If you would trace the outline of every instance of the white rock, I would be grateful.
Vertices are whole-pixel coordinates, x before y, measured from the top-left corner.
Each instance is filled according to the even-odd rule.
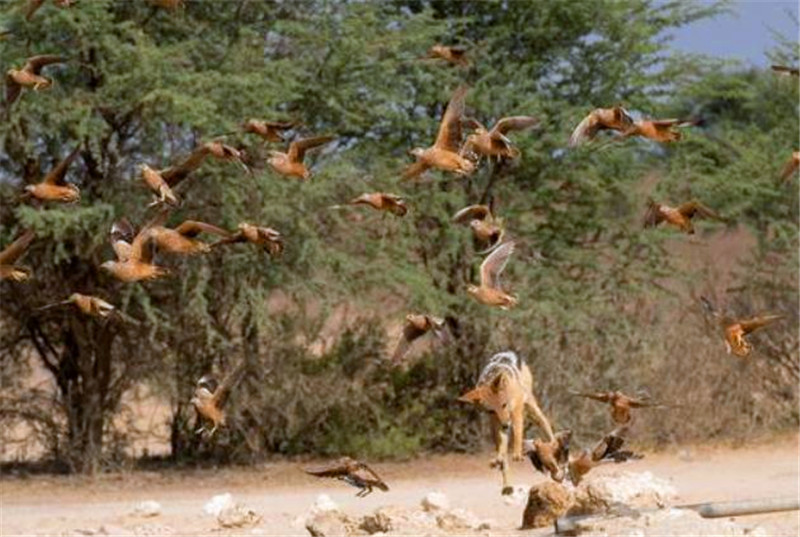
[[[213,496],[204,506],[203,510],[205,514],[216,517],[225,509],[228,508],[233,507],[234,504],[232,495],[229,493],[222,494]]]
[[[320,494],[316,499],[310,510],[310,514],[315,515],[313,514],[336,511],[339,511],[339,506],[326,494]]]
[[[425,511],[430,512],[442,510],[447,510],[449,507],[449,501],[447,497],[444,493],[438,491],[429,492],[421,501],[421,506]]]
[[[161,511],[161,506],[157,501],[150,500],[140,502],[134,507],[133,514],[137,516],[146,517],[152,517],[160,515]]]
[[[245,506],[240,504],[237,504],[231,507],[227,507],[221,511],[217,517],[218,524],[223,528],[239,528],[253,526],[261,521],[261,516]]]
[[[524,505],[527,501],[528,494],[528,490],[523,486],[518,485],[513,488],[513,492],[509,495],[503,496],[503,501],[506,505],[515,506],[520,506]]]
[[[649,471],[643,472],[622,472],[591,480],[592,485],[602,489],[611,501],[627,504],[631,503],[635,500],[652,498],[661,505],[667,504],[667,500],[674,499],[677,495],[677,491],[668,481],[656,477]]]

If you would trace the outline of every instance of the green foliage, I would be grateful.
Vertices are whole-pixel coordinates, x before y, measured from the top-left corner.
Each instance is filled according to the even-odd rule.
[[[48,91],[24,92],[0,129],[0,244],[5,245],[23,228],[34,228],[38,238],[24,259],[36,276],[24,285],[1,282],[0,355],[20,371],[33,351],[59,382],[59,393],[40,414],[65,416],[59,458],[87,458],[86,444],[115,436],[111,418],[121,412],[121,395],[137,383],[148,383],[171,402],[173,457],[248,460],[272,452],[407,456],[422,449],[473,450],[482,442],[480,415],[454,400],[474,382],[487,356],[511,346],[528,359],[537,378],[537,394],[556,423],[591,433],[605,426],[600,410],[564,396],[564,387],[646,387],[663,399],[711,387],[703,405],[725,402],[727,370],[719,341],[698,330],[688,291],[724,293],[709,274],[676,258],[673,231],[641,231],[640,220],[648,194],[670,204],[698,197],[740,225],[759,244],[735,278],[749,286],[746,297],[728,301],[743,312],[765,307],[797,312],[797,189],[776,186],[775,178],[797,139],[797,84],[769,73],[694,57],[666,56],[670,30],[725,10],[725,4],[633,1],[450,2],[411,0],[394,3],[317,1],[283,3],[190,1],[173,14],[142,1],[116,2],[96,0],[63,10],[47,4],[27,23],[17,7],[0,14],[0,25],[11,33],[0,44],[4,69],[40,52],[66,54],[68,63],[44,69],[56,82]],[[230,134],[225,140],[253,157],[253,177],[233,164],[209,161],[177,190],[185,203],[169,217],[170,226],[192,218],[231,228],[244,221],[277,228],[286,238],[286,253],[278,260],[245,244],[186,259],[159,257],[174,276],[146,284],[119,284],[97,268],[113,255],[106,237],[112,221],[125,215],[140,226],[151,217],[137,164],[165,167],[179,161],[200,143],[234,130],[247,118],[295,119],[298,135],[336,134],[337,141],[307,155],[314,177],[306,184],[278,177],[264,164],[268,147],[250,135]],[[448,96],[462,82],[468,83],[467,112],[488,125],[505,115],[528,114],[541,118],[537,130],[511,135],[524,156],[510,165],[484,164],[470,180],[435,173],[418,185],[398,181],[410,148],[432,144]],[[466,229],[452,224],[451,215],[466,204],[486,202],[491,195],[518,248],[503,278],[520,298],[520,308],[507,312],[492,311],[468,299],[464,287],[477,279],[479,263]],[[619,103],[650,117],[701,116],[707,123],[668,148],[633,140],[607,147],[564,151],[569,132],[592,108]],[[248,372],[231,399],[231,425],[210,443],[193,435],[190,400],[196,378],[212,370],[225,371],[243,359]],[[452,347],[433,346],[405,370],[390,369],[385,359],[394,344],[384,333],[412,310],[446,316],[457,341]],[[67,177],[83,191],[80,204],[34,206],[17,202],[23,184],[35,182],[78,144],[83,150]],[[142,323],[136,326],[77,319],[67,308],[42,318],[34,309],[75,291],[99,294]],[[368,190],[403,194],[412,209],[404,219],[336,206]],[[464,70],[421,58],[435,41],[469,46],[472,65]],[[656,442],[707,435],[669,417],[642,432],[642,438]],[[776,344],[765,378],[790,374],[796,337]],[[729,431],[749,430],[754,403],[741,398],[723,420]],[[695,366],[695,358],[715,363],[704,386],[697,378],[664,379]],[[785,41],[770,57],[796,66],[797,47]],[[701,237],[709,241],[735,227],[700,223]],[[90,434],[76,416],[88,408],[97,411]],[[698,358],[686,347],[699,341],[708,349]],[[797,403],[792,390],[779,404]]]

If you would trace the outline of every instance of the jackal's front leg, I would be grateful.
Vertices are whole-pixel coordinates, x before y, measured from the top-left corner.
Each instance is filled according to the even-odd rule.
[[[551,424],[540,408],[534,396],[531,395],[525,399],[525,406],[532,412],[535,419],[539,425],[544,431],[548,438],[548,441],[554,441],[555,439]]]
[[[514,410],[512,414],[512,431],[513,439],[512,460],[519,461],[523,459],[523,449],[524,421],[524,406]]]
[[[502,485],[501,494],[505,495],[513,493],[513,488],[510,484],[509,473],[509,467],[507,458],[508,446],[508,435],[507,428],[503,426],[494,414],[491,419],[492,431],[496,450],[494,459],[491,462],[489,466],[500,469],[502,478]]]

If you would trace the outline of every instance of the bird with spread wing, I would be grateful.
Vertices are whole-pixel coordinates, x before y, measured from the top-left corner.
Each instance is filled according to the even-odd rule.
[[[550,441],[537,440],[525,440],[523,446],[526,454],[536,470],[542,473],[549,473],[551,478],[555,481],[560,483],[564,479],[565,469],[569,459],[569,452],[572,435],[572,430],[564,430],[556,433],[554,438]]]
[[[30,278],[32,272],[29,268],[16,265],[15,264],[25,253],[35,237],[35,232],[32,230],[26,230],[8,246],[0,252],[0,280],[8,279],[17,282],[21,282]]]
[[[407,353],[413,343],[427,334],[432,333],[443,342],[449,341],[449,336],[444,319],[425,314],[407,314],[405,320],[402,332],[392,356],[392,362],[396,364],[400,362]]]
[[[742,357],[747,357],[752,352],[753,346],[747,339],[748,335],[755,331],[765,327],[785,317],[783,314],[765,314],[757,316],[745,318],[734,318],[721,314],[706,297],[700,297],[702,303],[704,308],[717,322],[722,330],[727,353]]]
[[[653,408],[665,408],[666,405],[639,398],[630,397],[619,391],[597,392],[581,392],[570,390],[570,394],[609,404],[612,419],[615,423],[623,425],[631,423],[632,418],[631,409],[648,407]]]
[[[496,247],[486,258],[480,266],[480,286],[468,285],[467,292],[480,303],[490,306],[497,307],[505,310],[517,305],[518,299],[503,290],[500,285],[500,276],[505,268],[511,255],[514,251],[515,242],[506,242]]]
[[[693,218],[699,217],[717,220],[725,223],[727,220],[711,209],[697,200],[693,200],[674,207],[659,203],[650,198],[648,204],[644,219],[644,227],[647,228],[655,227],[664,222],[677,228],[687,234],[694,234],[695,230],[692,221]]]
[[[238,230],[226,237],[210,245],[216,247],[221,245],[246,242],[264,247],[272,257],[280,256],[284,249],[284,243],[283,238],[280,232],[272,228],[266,227],[261,227],[244,222],[238,224]]]
[[[488,129],[474,118],[465,118],[464,123],[473,129],[473,133],[467,136],[466,140],[460,151],[461,155],[475,154],[479,157],[489,157],[513,159],[518,157],[520,152],[507,136],[512,131],[521,131],[538,124],[538,119],[530,116],[513,116],[501,118],[492,128]]]
[[[220,383],[211,375],[205,375],[198,380],[194,395],[190,401],[197,413],[199,421],[205,422],[195,431],[197,435],[206,431],[210,437],[215,433],[219,426],[224,426],[226,422],[226,415],[223,408],[230,394],[231,389],[239,382],[245,370],[245,365],[243,361],[231,371]],[[213,426],[210,430],[205,427],[209,421]]]
[[[286,177],[294,177],[303,180],[309,180],[311,177],[311,173],[304,163],[304,159],[306,151],[328,143],[334,140],[334,136],[327,135],[314,137],[298,139],[290,143],[287,153],[276,151],[269,151],[269,157],[266,161],[274,171],[280,175]]]
[[[576,456],[570,458],[567,468],[570,481],[576,486],[580,483],[585,475],[594,468],[605,463],[620,463],[632,460],[642,459],[643,455],[637,454],[629,450],[621,450],[627,430],[622,427],[605,436],[590,449],[584,449]]]
[[[42,69],[46,66],[65,62],[67,58],[57,55],[36,55],[28,58],[21,69],[10,69],[6,72],[5,79],[6,90],[5,101],[6,111],[8,112],[13,103],[17,100],[21,93],[23,88],[29,88],[35,91],[49,88],[53,83],[52,79],[46,77],[41,74]]]
[[[475,241],[484,249],[482,253],[486,253],[501,243],[505,233],[505,230],[502,219],[494,217],[491,205],[472,205],[465,207],[457,212],[452,219],[455,223],[470,225]]]
[[[76,147],[69,155],[52,169],[44,178],[41,182],[34,184],[25,186],[25,192],[24,197],[29,196],[42,201],[55,201],[69,203],[75,202],[80,200],[80,191],[77,186],[67,183],[65,179],[68,168],[79,154],[80,148]]]
[[[594,140],[598,133],[605,130],[609,130],[616,131],[621,133],[626,131],[633,126],[634,120],[627,111],[621,106],[615,106],[611,108],[599,108],[592,111],[585,117],[581,121],[574,130],[569,139],[569,147],[576,147],[587,142]]]
[[[373,492],[373,488],[377,488],[384,492],[389,490],[388,486],[380,477],[377,473],[370,468],[367,464],[349,457],[343,457],[327,465],[315,468],[310,468],[303,470],[309,474],[317,477],[332,478],[341,480],[356,488],[360,489],[356,496],[359,497],[364,497]]]
[[[169,270],[154,263],[155,244],[152,239],[151,230],[152,226],[157,225],[160,215],[136,233],[128,220],[123,218],[113,224],[110,235],[111,242],[116,256],[116,260],[105,261],[100,267],[119,280],[128,283],[144,280],[156,279],[168,275]]]

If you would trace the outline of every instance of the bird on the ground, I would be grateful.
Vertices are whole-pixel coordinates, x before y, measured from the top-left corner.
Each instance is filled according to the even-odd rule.
[[[38,9],[44,4],[45,0],[28,0],[27,3],[25,15],[25,20],[30,21]],[[52,0],[53,4],[61,8],[65,8],[70,7],[75,4],[75,0]]]
[[[556,433],[555,437],[552,441],[534,440],[525,440],[523,444],[525,453],[528,457],[536,470],[542,473],[549,473],[551,478],[559,483],[563,481],[565,471],[564,471],[569,459],[569,451],[572,434],[572,430],[564,430]]]
[[[52,169],[50,171],[41,182],[34,184],[25,186],[25,197],[29,196],[44,201],[55,201],[69,203],[75,202],[80,200],[80,191],[78,187],[65,181],[66,174],[69,167],[78,155],[81,147],[76,147],[69,155]]]
[[[248,223],[239,223],[237,232],[230,234],[226,237],[215,242],[210,246],[215,247],[220,245],[244,242],[248,242],[257,245],[262,246],[268,251],[271,256],[276,257],[280,255],[284,249],[284,242],[281,233],[272,228],[256,226]]]
[[[212,375],[205,375],[198,380],[194,395],[190,402],[194,407],[200,421],[209,422],[214,426],[209,430],[204,422],[195,432],[197,434],[207,432],[209,436],[213,435],[218,427],[226,425],[226,415],[223,407],[228,399],[231,390],[241,378],[245,369],[245,364],[243,361],[231,371],[220,384]]]
[[[592,111],[577,125],[569,139],[569,147],[575,147],[589,141],[593,140],[600,131],[605,130],[610,130],[617,131],[621,133],[626,131],[632,127],[634,123],[633,119],[627,111],[621,106],[615,106],[611,108],[599,108]]]
[[[281,132],[291,129],[296,126],[295,122],[262,120],[254,119],[249,119],[242,124],[242,129],[247,133],[255,134],[267,141],[278,143],[286,141],[281,134]]]
[[[515,242],[506,242],[496,247],[486,258],[480,266],[480,286],[468,285],[467,292],[478,301],[486,305],[500,308],[505,310],[517,305],[518,299],[502,290],[500,283],[500,276],[506,266],[509,259],[514,250]]]
[[[37,309],[37,311],[42,311],[61,306],[72,304],[84,315],[101,318],[108,318],[116,309],[113,305],[98,297],[79,293],[73,293],[65,300],[47,305]]]
[[[631,408],[664,408],[667,406],[662,404],[653,402],[646,399],[630,397],[619,391],[597,392],[581,392],[569,390],[570,394],[609,404],[611,416],[613,421],[618,424],[623,425],[630,423],[632,419]]]
[[[460,210],[453,216],[452,220],[457,223],[462,224],[469,224],[474,237],[478,244],[485,248],[484,252],[490,250],[495,246],[501,243],[505,233],[505,231],[502,219],[494,217],[491,205],[470,205]]]
[[[753,347],[746,337],[751,333],[785,317],[783,314],[767,314],[746,318],[732,318],[721,314],[706,297],[701,297],[704,308],[716,319],[722,329],[727,353],[742,357],[747,357],[752,351]]]
[[[373,488],[377,488],[384,492],[389,490],[388,486],[367,464],[349,457],[343,457],[325,466],[314,468],[308,468],[303,471],[309,474],[318,477],[335,478],[343,481],[361,490],[355,495],[358,497],[364,497],[373,492]]]
[[[624,428],[620,428],[623,430],[618,429],[605,436],[593,446],[592,450],[586,449],[582,450],[577,456],[570,458],[568,465],[568,476],[573,485],[577,486],[588,472],[597,466],[601,464],[610,462],[619,463],[631,460],[642,459],[643,455],[637,454],[631,451],[620,449],[624,443]]]
[[[797,77],[800,76],[800,69],[796,68],[787,67],[787,66],[776,65],[772,65],[771,68],[772,70],[781,75],[789,76],[793,76]]]
[[[102,263],[101,268],[110,273],[115,278],[128,283],[144,280],[156,279],[170,274],[168,270],[153,263],[155,244],[152,239],[151,228],[154,224],[153,222],[147,224],[134,236],[132,228],[127,220],[123,219],[114,224],[110,233],[112,245],[117,259]],[[130,241],[124,237],[133,237]]]
[[[644,227],[647,228],[655,227],[664,222],[677,228],[683,232],[689,234],[694,234],[695,230],[692,222],[692,218],[699,217],[714,219],[719,221],[726,222],[726,219],[722,217],[717,213],[697,200],[693,200],[682,204],[677,207],[673,207],[655,202],[652,198],[649,198],[647,210],[644,219]]]
[[[290,143],[287,153],[276,151],[269,151],[269,157],[267,162],[277,174],[287,177],[294,177],[303,180],[307,180],[311,178],[311,173],[303,162],[306,151],[328,143],[334,140],[334,136],[327,135],[314,137],[298,139]]]
[[[441,59],[453,65],[464,67],[469,66],[469,61],[467,57],[468,48],[461,46],[450,46],[439,44],[434,44],[428,51],[425,59]]]
[[[682,133],[676,129],[683,127],[701,125],[703,120],[693,119],[664,119],[662,120],[640,120],[634,121],[633,125],[626,129],[616,140],[620,141],[633,136],[638,136],[662,143],[666,143],[678,141],[682,139]]]
[[[388,212],[401,217],[407,215],[408,209],[404,199],[401,196],[389,193],[378,192],[372,193],[365,193],[349,201],[347,205],[365,205],[377,210]]]
[[[416,147],[409,152],[418,159],[415,163],[407,167],[403,174],[403,179],[411,179],[415,178],[430,168],[433,168],[461,175],[471,174],[476,167],[473,162],[459,154],[461,146],[461,124],[464,108],[464,102],[468,87],[461,85],[453,94],[442,118],[437,136],[433,146],[426,148]]]
[[[791,156],[785,163],[779,178],[780,182],[783,183],[787,182],[792,176],[800,167],[800,151],[793,151]]]
[[[444,319],[425,314],[407,314],[405,320],[403,330],[392,357],[392,362],[396,364],[400,362],[406,354],[414,342],[430,332],[436,335],[441,341],[445,342],[449,340],[446,325]]]
[[[35,237],[35,232],[32,230],[26,230],[10,244],[4,250],[0,251],[0,280],[8,279],[17,282],[21,282],[28,279],[32,274],[31,268],[23,267],[15,264],[25,253]]]
[[[58,55],[36,55],[28,58],[21,69],[10,69],[6,72],[5,79],[6,90],[5,103],[7,111],[17,99],[22,91],[23,87],[32,89],[36,91],[49,88],[53,83],[52,79],[46,77],[41,74],[42,69],[49,65],[66,62],[66,58]]]
[[[513,116],[500,119],[492,128],[488,129],[474,118],[466,118],[463,122],[473,129],[473,133],[467,136],[466,140],[460,151],[460,155],[468,155],[472,153],[485,157],[507,158],[511,159],[519,157],[520,152],[508,138],[507,134],[512,131],[526,129],[537,124],[539,119],[529,116]]]

